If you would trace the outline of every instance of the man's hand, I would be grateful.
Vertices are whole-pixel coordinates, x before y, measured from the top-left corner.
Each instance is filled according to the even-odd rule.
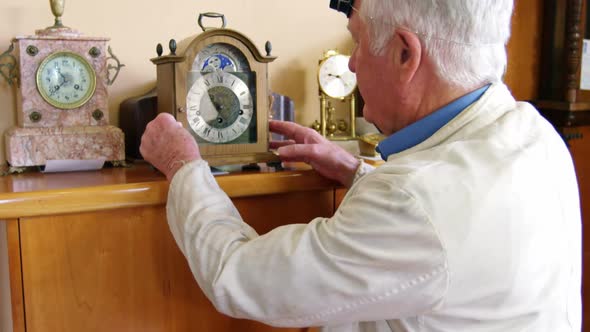
[[[334,180],[338,181],[347,187],[351,187],[356,170],[360,164],[359,160],[342,148],[328,140],[311,128],[304,127],[293,122],[270,121],[270,130],[278,134],[285,136],[290,141],[276,142],[271,142],[270,147],[274,149],[278,148],[279,157],[284,161],[301,161],[309,164],[317,171],[324,176]]]
[[[173,116],[167,113],[161,113],[152,121],[147,126],[141,140],[140,151],[145,160],[149,162],[164,174],[170,182],[175,174],[185,163],[201,158],[197,144],[192,136],[184,129],[180,123],[175,120]]]

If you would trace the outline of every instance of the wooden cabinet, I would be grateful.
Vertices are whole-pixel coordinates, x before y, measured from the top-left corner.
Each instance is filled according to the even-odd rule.
[[[110,169],[97,172],[46,175],[32,174],[0,178],[0,219],[6,220],[13,324],[14,331],[246,331],[299,331],[307,329],[277,329],[252,321],[232,319],[217,312],[200,290],[168,229],[165,212],[165,203],[168,184],[163,177],[146,166],[132,169]],[[330,216],[334,213],[335,185],[307,168],[287,171],[231,174],[217,178],[220,185],[230,196],[245,220],[261,234],[283,224],[307,222],[318,216]]]
[[[564,135],[576,138],[569,140],[569,146],[575,165],[580,195],[580,203],[583,223],[582,228],[583,233],[582,236],[583,240],[582,251],[582,307],[583,331],[590,331],[590,227],[585,224],[590,222],[590,126],[566,128],[563,131]]]

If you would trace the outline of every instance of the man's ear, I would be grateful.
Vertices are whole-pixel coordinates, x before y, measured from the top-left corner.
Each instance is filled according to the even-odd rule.
[[[407,30],[399,29],[396,32],[397,47],[393,55],[394,56],[394,60],[400,71],[400,81],[407,83],[413,79],[422,62],[422,45],[418,36],[414,33]]]

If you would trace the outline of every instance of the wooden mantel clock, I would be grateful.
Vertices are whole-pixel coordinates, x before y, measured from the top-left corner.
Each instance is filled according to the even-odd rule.
[[[175,116],[192,135],[199,144],[201,155],[212,166],[236,164],[250,164],[262,162],[275,162],[279,159],[268,149],[269,135],[270,95],[268,73],[268,64],[275,59],[270,53],[270,42],[266,46],[267,55],[262,55],[250,39],[239,32],[225,28],[226,23],[224,15],[216,13],[204,13],[199,16],[198,23],[204,32],[195,37],[181,54],[176,55],[176,41],[170,40],[170,54],[162,57],[162,45],[157,46],[158,57],[151,60],[157,67],[157,101],[158,113],[167,112]],[[203,26],[203,18],[221,19],[221,28],[207,28]]]
[[[55,17],[55,25],[42,30],[37,30],[34,36],[15,37],[9,49],[0,57],[0,61],[11,70],[3,72],[3,77],[11,84],[16,85],[17,113],[17,126],[9,129],[5,134],[6,156],[8,162],[13,169],[35,166],[44,166],[48,160],[78,160],[101,159],[115,163],[123,162],[125,158],[124,140],[123,131],[109,124],[108,94],[107,85],[111,85],[116,78],[122,65],[107,46],[108,38],[84,36],[77,31],[64,26],[61,21],[66,0],[50,0],[51,9]],[[107,60],[116,60],[116,65],[107,65]],[[117,70],[111,80],[110,76],[111,69]]]
[[[558,128],[582,126],[590,124],[590,8],[585,0],[567,0],[561,1],[543,0],[544,8],[543,31],[539,97],[533,102],[544,116]]]

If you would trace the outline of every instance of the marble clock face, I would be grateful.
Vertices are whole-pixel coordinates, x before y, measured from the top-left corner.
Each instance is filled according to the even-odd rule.
[[[83,105],[93,96],[96,86],[96,75],[93,68],[84,58],[77,54],[72,52],[65,51],[51,54],[41,62],[37,71],[36,80],[37,88],[43,99],[53,106],[62,109],[72,109],[77,108]]]
[[[253,92],[247,83],[237,75],[219,69],[215,71],[202,73],[193,83],[187,95],[187,120],[194,134],[202,141],[215,144],[228,143],[252,143],[256,133],[255,126],[255,109]]]

